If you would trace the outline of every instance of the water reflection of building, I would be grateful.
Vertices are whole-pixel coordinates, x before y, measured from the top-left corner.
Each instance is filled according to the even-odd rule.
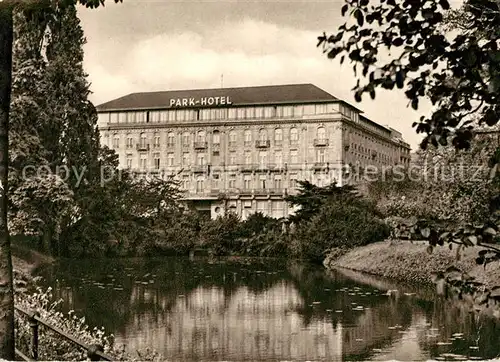
[[[160,317],[160,321],[147,312],[133,320],[132,324],[126,327],[127,332],[117,338],[117,343],[125,343],[130,351],[145,345],[165,346],[165,353],[169,358],[190,360],[199,358],[252,359],[266,358],[273,359],[312,359],[341,360],[342,352],[342,328],[331,324],[329,320],[315,321],[305,328],[299,314],[294,311],[304,302],[292,286],[282,283],[262,293],[256,294],[245,288],[240,288],[229,296],[224,295],[224,289],[215,287],[209,288],[199,287],[186,296],[178,296],[177,302],[170,312]]]

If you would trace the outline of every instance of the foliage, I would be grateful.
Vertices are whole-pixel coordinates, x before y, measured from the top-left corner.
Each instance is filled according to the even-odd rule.
[[[466,24],[455,36],[444,34],[443,20],[450,7],[448,0],[424,0],[414,1],[382,0],[376,6],[371,0],[346,0],[341,15],[347,15],[356,22],[348,21],[340,26],[335,34],[319,36],[318,43],[330,59],[340,56],[341,63],[347,58],[351,60],[358,82],[354,88],[356,101],[361,101],[363,93],[368,93],[374,100],[377,88],[389,89],[403,89],[413,108],[417,111],[421,98],[429,98],[434,106],[432,115],[428,117],[424,115],[414,124],[418,133],[427,133],[422,145],[423,149],[430,143],[434,145],[447,145],[450,137],[455,148],[468,148],[473,135],[472,131],[474,123],[491,126],[495,125],[500,117],[499,81],[500,53],[498,48],[499,30],[495,24],[500,23],[500,3],[496,0],[468,0],[461,9]],[[380,53],[382,48],[395,52],[387,60]],[[361,76],[369,79],[361,85]],[[481,29],[480,35],[476,29]],[[357,70],[362,70],[359,76]]]
[[[114,343],[114,336],[106,334],[103,328],[90,329],[86,322],[84,317],[78,317],[72,310],[67,314],[61,313],[61,306],[62,300],[54,300],[50,287],[45,291],[38,287],[36,292],[17,294],[15,300],[16,305],[28,311],[37,311],[41,319],[53,326],[69,334],[88,345],[97,344],[103,346],[104,352],[113,356],[118,360],[145,361],[152,361],[161,360],[161,356],[151,351],[137,351],[137,356],[126,353],[124,348],[117,348]],[[65,338],[47,328],[40,326],[39,331],[39,360],[85,360],[87,356],[84,350]],[[27,353],[30,349],[32,331],[27,316],[16,311],[16,348]]]
[[[227,255],[230,251],[234,249],[236,241],[240,238],[241,234],[240,225],[240,218],[234,213],[229,212],[224,215],[220,216],[215,220],[210,220],[204,223],[200,233],[200,246],[212,249],[216,255]]]
[[[330,248],[343,247],[350,248],[381,240],[389,235],[389,230],[379,218],[381,216],[377,211],[374,203],[358,194],[355,188],[350,185],[339,187],[334,183],[324,187],[318,187],[306,181],[300,181],[297,195],[290,196],[286,199],[294,206],[299,208],[295,216],[290,217],[291,221],[295,223],[295,229],[290,248],[293,255],[306,258],[316,262],[321,262]]]
[[[358,203],[360,197],[357,193],[356,189],[351,185],[346,185],[338,187],[335,182],[322,188],[307,181],[298,181],[298,191],[296,195],[288,195],[285,199],[291,206],[297,209],[296,214],[289,217],[290,221],[297,224],[308,221],[316,214],[325,203],[331,200],[341,200],[346,203]]]
[[[67,214],[69,214],[74,206],[73,197],[73,193],[68,187],[66,183],[57,175],[49,174],[45,176],[35,176],[26,180],[12,193],[10,198],[15,216],[12,220],[10,227],[14,233],[29,235],[49,236],[58,240],[62,221]]]
[[[340,200],[335,200],[329,202],[322,206],[317,214],[312,217],[310,221],[298,227],[294,240],[295,253],[302,255],[313,261],[322,262],[330,248],[352,248],[383,240],[389,236],[389,229],[381,220],[377,218],[375,210],[367,205],[364,207],[358,204],[346,203]]]

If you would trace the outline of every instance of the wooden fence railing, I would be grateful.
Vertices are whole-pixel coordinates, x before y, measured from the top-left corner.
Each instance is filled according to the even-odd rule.
[[[77,345],[87,352],[88,358],[92,361],[100,361],[98,360],[112,361],[116,359],[104,353],[103,352],[103,347],[99,345],[87,345],[73,336],[47,322],[40,318],[38,312],[29,311],[15,305],[15,309],[28,317],[32,333],[30,347],[29,356],[20,351],[16,348],[15,352],[18,357],[25,361],[34,361],[38,360],[39,330],[40,325],[55,332],[61,336]]]

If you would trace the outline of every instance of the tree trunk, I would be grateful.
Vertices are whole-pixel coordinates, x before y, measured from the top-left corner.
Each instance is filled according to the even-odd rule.
[[[8,122],[10,102],[12,67],[12,53],[13,31],[12,6],[9,2],[0,3],[0,181],[1,185],[0,190],[0,358],[10,360],[14,360],[15,356],[14,325],[13,275],[12,269],[11,248],[7,223],[8,157]]]

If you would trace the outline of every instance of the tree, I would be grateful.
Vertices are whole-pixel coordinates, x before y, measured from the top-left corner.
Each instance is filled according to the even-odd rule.
[[[8,203],[8,174],[9,158],[8,154],[9,142],[8,132],[9,128],[9,117],[12,71],[13,20],[13,8],[20,8],[27,13],[36,14],[42,8],[50,12],[52,3],[48,0],[30,0],[26,1],[18,0],[5,0],[0,3],[0,190],[0,300],[0,357],[11,361],[15,358],[13,288],[12,273],[12,264],[9,235],[7,223]],[[64,0],[55,3],[64,6],[73,6],[79,3],[90,8],[95,8],[104,4],[104,0]],[[122,0],[115,0],[116,3]]]
[[[474,125],[494,126],[500,118],[500,54],[498,42],[500,31],[496,24],[500,23],[500,2],[496,0],[468,0],[463,9],[468,26],[450,40],[443,33],[443,20],[449,7],[448,0],[421,0],[413,1],[381,0],[379,5],[372,5],[371,0],[347,0],[342,9],[342,15],[349,13],[357,22],[353,24],[347,22],[340,26],[336,34],[319,36],[319,44],[330,59],[340,56],[341,63],[348,57],[351,61],[355,74],[361,69],[357,84],[354,88],[356,101],[361,101],[363,93],[368,93],[374,100],[377,88],[392,89],[403,89],[413,109],[417,110],[421,99],[427,96],[435,107],[430,117],[422,115],[419,122],[414,123],[417,133],[427,134],[421,145],[424,149],[428,143],[446,145],[451,141],[456,148],[468,148],[473,135]],[[380,54],[380,47],[396,53],[387,63]],[[361,85],[361,76],[369,80]],[[479,34],[468,29],[482,29]]]
[[[459,11],[447,13],[450,7],[447,0],[380,0],[380,5],[371,5],[369,0],[347,0],[341,11],[344,17],[348,12],[355,20],[355,24],[342,24],[335,35],[320,35],[318,44],[331,59],[340,56],[341,64],[347,56],[351,61],[355,75],[361,66],[362,71],[354,88],[356,101],[361,101],[363,93],[368,93],[374,100],[377,88],[404,90],[413,109],[418,110],[419,101],[427,96],[435,107],[430,117],[422,115],[419,122],[414,123],[417,133],[427,133],[421,145],[424,150],[429,143],[436,147],[448,145],[450,140],[455,149],[469,149],[477,127],[496,125],[500,117],[500,53],[499,46],[500,30],[496,24],[500,23],[500,2],[496,0],[467,0]],[[479,254],[476,262],[485,266],[493,261],[500,260],[500,248],[492,244],[500,231],[500,197],[495,196],[489,206],[489,215],[480,223],[465,223],[453,228],[432,226],[428,220],[419,220],[410,227],[410,232],[428,240],[430,253],[436,245],[457,244],[461,247],[478,245],[484,248]],[[446,273],[441,275],[457,292],[460,298],[466,293],[477,306],[488,306],[491,301],[500,301],[500,286],[487,288],[451,267]],[[380,46],[397,52],[385,65],[379,54]],[[500,162],[500,153],[497,149],[490,162],[490,166],[497,167]],[[442,34],[446,27],[453,27],[457,34]],[[361,76],[369,79],[361,86]]]
[[[354,202],[360,200],[356,190],[352,185],[346,185],[339,187],[334,183],[331,184],[325,187],[320,187],[313,184],[308,181],[298,181],[298,191],[296,195],[288,195],[285,199],[291,206],[297,208],[297,212],[289,217],[290,221],[297,224],[308,221],[319,212],[320,208],[328,201],[333,199],[346,201],[347,202]]]

